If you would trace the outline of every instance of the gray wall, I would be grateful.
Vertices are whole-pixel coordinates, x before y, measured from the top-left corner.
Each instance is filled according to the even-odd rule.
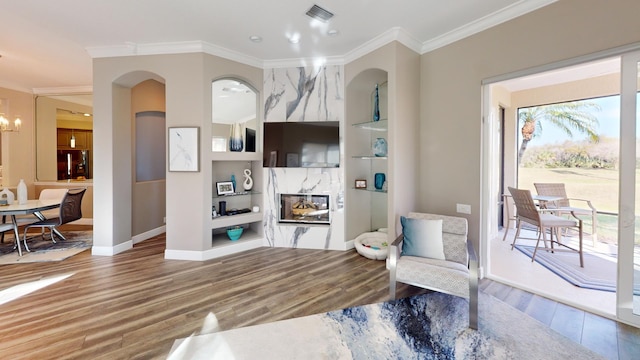
[[[584,55],[640,41],[640,1],[561,0],[551,5],[447,46],[422,55],[421,60],[421,73],[420,177],[418,210],[455,215],[455,203],[472,204],[472,214],[468,216],[470,228],[469,236],[476,242],[480,235],[481,153],[481,81],[488,78]]]

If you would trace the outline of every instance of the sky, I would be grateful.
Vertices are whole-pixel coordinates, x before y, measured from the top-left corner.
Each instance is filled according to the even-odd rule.
[[[620,126],[619,95],[583,100],[586,102],[592,102],[600,105],[600,111],[595,113],[599,122],[599,126],[596,132],[602,137],[612,137],[619,138]],[[570,138],[561,130],[549,122],[543,122],[543,129],[542,133],[535,137],[530,141],[529,146],[535,146],[548,144],[561,143],[567,140],[578,142],[587,139],[587,135],[578,132],[574,132],[574,136]],[[521,141],[521,136],[519,133],[519,141]],[[639,111],[639,119],[640,117],[640,109]]]

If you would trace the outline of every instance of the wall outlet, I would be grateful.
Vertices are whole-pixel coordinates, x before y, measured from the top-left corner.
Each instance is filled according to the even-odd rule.
[[[166,223],[166,217],[163,217],[163,223]]]
[[[456,211],[459,213],[467,214],[471,214],[471,206],[467,204],[457,204],[456,207]]]

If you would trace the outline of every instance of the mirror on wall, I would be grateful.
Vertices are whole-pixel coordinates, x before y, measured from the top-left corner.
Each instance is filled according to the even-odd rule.
[[[221,79],[212,82],[212,152],[225,152],[229,151],[240,152],[256,152],[257,112],[258,107],[256,91],[247,84],[237,79]]]
[[[36,180],[41,181],[74,180],[86,180],[92,178],[93,168],[92,154],[93,144],[92,94],[65,94],[63,95],[40,95],[35,98],[36,138]]]

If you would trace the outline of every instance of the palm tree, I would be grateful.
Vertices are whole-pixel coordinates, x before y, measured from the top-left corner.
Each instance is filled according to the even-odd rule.
[[[566,133],[569,137],[573,137],[574,130],[589,136],[590,141],[599,142],[599,135],[595,132],[599,122],[597,118],[592,112],[601,110],[599,105],[594,103],[579,101],[568,102],[520,109],[518,114],[519,122],[523,125],[521,129],[522,141],[518,154],[518,163],[520,163],[529,142],[532,138],[541,135],[543,122],[548,122],[554,125]]]

